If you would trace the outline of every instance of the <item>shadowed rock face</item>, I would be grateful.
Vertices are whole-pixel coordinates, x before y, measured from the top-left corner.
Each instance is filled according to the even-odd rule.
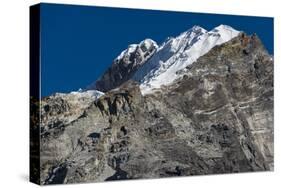
[[[82,115],[77,117],[69,114],[78,108],[71,108],[71,101],[64,101],[60,98],[44,99],[43,104],[47,103],[51,108],[42,108],[43,118],[48,129],[43,129],[41,136],[41,184],[88,182],[127,179],[152,178],[177,176],[245,172],[273,170],[273,61],[264,48],[257,36],[248,36],[242,34],[226,43],[215,47],[184,70],[182,78],[175,81],[172,85],[166,86],[149,95],[143,96],[136,82],[129,81],[99,98],[83,105],[79,110]],[[58,102],[62,105],[58,116],[58,110],[51,112]],[[54,126],[48,126],[48,119],[51,119],[50,124],[59,120],[62,122]],[[66,121],[67,117],[71,117],[71,121]]]
[[[105,92],[115,88],[121,85],[132,77],[139,67],[141,66],[156,52],[157,48],[157,44],[153,41],[149,39],[146,39],[139,44],[130,47],[126,50],[118,57],[114,60],[113,64],[109,67],[99,80],[95,83],[93,87],[98,90],[101,91]],[[91,88],[92,86],[88,87]]]

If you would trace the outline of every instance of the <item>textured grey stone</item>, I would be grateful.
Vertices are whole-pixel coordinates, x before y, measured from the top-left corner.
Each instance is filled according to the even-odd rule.
[[[227,43],[215,47],[185,70],[181,79],[176,80],[172,85],[166,86],[151,94],[143,96],[136,82],[128,81],[119,87],[108,92],[103,96],[96,100],[89,99],[77,106],[73,106],[71,99],[62,99],[60,96],[42,99],[42,118],[44,122],[41,128],[41,184],[89,182],[124,179],[155,178],[177,176],[261,171],[273,170],[273,155],[274,151],[273,144],[273,61],[264,48],[257,36],[248,36],[241,34]]]

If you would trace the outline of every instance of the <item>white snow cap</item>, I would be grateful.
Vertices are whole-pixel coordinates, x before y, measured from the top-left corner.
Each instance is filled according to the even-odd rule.
[[[141,67],[138,70],[133,77],[133,78],[141,83],[141,90],[143,94],[151,93],[154,88],[159,88],[163,85],[167,85],[171,83],[182,75],[176,73],[184,69],[189,65],[196,61],[199,57],[205,54],[215,46],[226,42],[237,36],[240,32],[227,25],[220,25],[209,32],[203,28],[199,26],[195,26],[185,32],[174,38],[170,38],[163,43],[157,50],[153,56]]]
[[[78,91],[73,91],[69,93],[55,93],[54,96],[65,97],[72,97],[81,98],[85,97],[92,98],[95,100],[104,95],[104,93],[100,91],[96,90],[84,90],[80,88]]]
[[[156,48],[158,48],[158,46],[156,42],[151,39],[146,39],[142,41],[138,44],[130,44],[127,49],[123,50],[119,56],[114,60],[114,63],[118,63],[120,59],[121,59],[125,56],[129,56],[130,54],[135,52],[138,47],[145,46],[147,50],[153,46]]]

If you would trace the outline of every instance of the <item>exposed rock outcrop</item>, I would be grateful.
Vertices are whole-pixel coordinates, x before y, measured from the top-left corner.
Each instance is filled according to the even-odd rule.
[[[88,102],[78,107],[72,107],[72,99],[63,100],[59,98],[47,98],[42,101],[44,110],[42,114],[43,126],[49,129],[42,128],[41,141],[41,184],[88,182],[127,179],[153,178],[177,176],[211,174],[273,170],[274,154],[273,141],[273,61],[271,57],[266,51],[257,36],[248,36],[242,33],[230,41],[215,47],[181,72],[182,76],[170,85],[161,87],[150,94],[142,96],[138,83],[130,81],[112,90],[95,100],[84,99]],[[105,86],[104,91],[112,88],[118,85]],[[112,79],[115,73],[110,73],[108,79]],[[59,126],[53,126],[54,122],[59,122]],[[118,67],[115,71],[121,71]]]
[[[138,44],[134,44],[129,46],[128,49],[124,50],[113,62],[112,66],[108,68],[101,78],[100,78],[91,86],[89,86],[90,90],[92,88],[105,92],[115,88],[121,85],[130,79],[138,69],[141,66],[155,53],[158,47],[156,43],[152,40],[150,39],[146,39]]]

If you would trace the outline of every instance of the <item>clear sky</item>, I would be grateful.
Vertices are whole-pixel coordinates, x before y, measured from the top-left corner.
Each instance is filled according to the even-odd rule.
[[[176,36],[182,32],[186,31],[194,25],[198,25],[209,30],[221,24],[229,25],[238,30],[244,31],[248,34],[256,33],[260,37],[269,53],[273,54],[273,18],[208,14],[190,13],[180,12],[164,11],[129,9],[96,7],[88,6],[78,6],[51,4],[41,4],[41,79],[42,87],[41,92],[42,96],[47,96],[55,92],[68,92],[84,88],[96,80],[111,64],[114,58],[118,56],[122,50],[126,49],[130,43],[138,43],[146,38],[150,38],[160,44],[169,36]]]

